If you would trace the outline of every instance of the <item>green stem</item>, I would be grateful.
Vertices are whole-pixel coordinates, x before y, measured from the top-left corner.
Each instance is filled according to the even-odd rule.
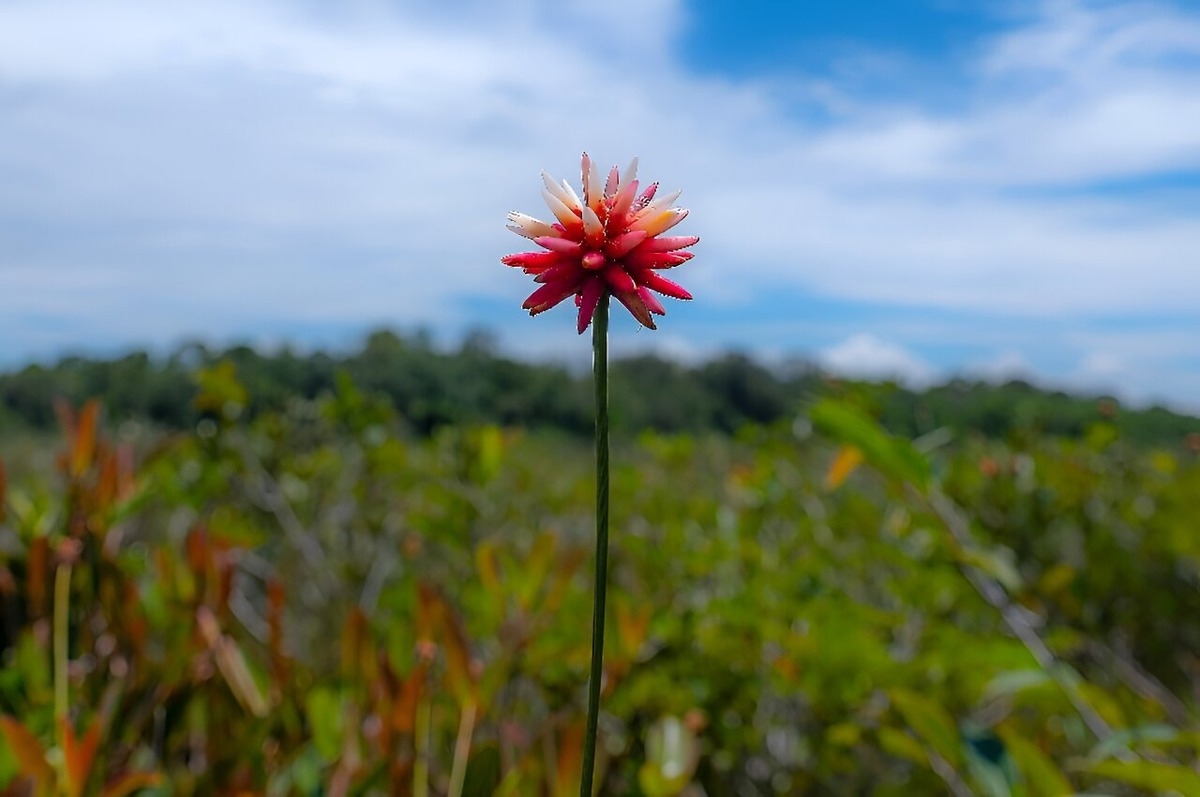
[[[592,637],[592,651],[589,681],[587,722],[583,756],[580,797],[592,797],[596,752],[599,707],[603,673],[603,650],[608,559],[609,493],[608,354],[607,350],[609,298],[606,292],[601,298],[596,308],[593,320],[594,381],[596,412],[596,543]]]
[[[66,717],[69,709],[68,696],[68,619],[71,573],[72,568],[70,564],[64,563],[58,566],[55,575],[53,621],[54,689],[55,714],[58,719]]]

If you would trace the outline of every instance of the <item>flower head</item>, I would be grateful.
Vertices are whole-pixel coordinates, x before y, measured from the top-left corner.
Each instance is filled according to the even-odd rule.
[[[686,217],[688,210],[672,206],[680,191],[657,199],[657,182],[639,192],[636,157],[623,174],[614,166],[603,181],[597,167],[585,152],[582,157],[582,200],[565,180],[559,185],[542,172],[544,198],[555,220],[548,223],[519,212],[508,213],[509,229],[537,244],[542,250],[509,255],[501,259],[504,264],[521,268],[541,286],[526,299],[522,307],[535,316],[574,295],[578,311],[578,330],[581,334],[590,324],[597,305],[606,292],[616,297],[643,326],[656,329],[652,314],[665,315],[665,310],[655,293],[686,300],[693,298],[684,288],[662,276],[660,271],[678,266],[694,257],[684,250],[699,241],[697,236],[662,236]]]

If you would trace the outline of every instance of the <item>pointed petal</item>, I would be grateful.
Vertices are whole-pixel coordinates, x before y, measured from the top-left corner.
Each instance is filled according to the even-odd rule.
[[[637,294],[650,312],[659,315],[665,315],[666,311],[662,304],[654,294],[646,288],[639,286],[637,290]]]
[[[549,235],[554,233],[553,225],[523,213],[513,211],[508,214],[509,229],[524,237],[531,239],[541,235]]]
[[[657,213],[642,215],[631,223],[631,229],[641,229],[646,231],[649,236],[653,237],[673,227],[683,220],[688,214],[687,209],[674,208]]]
[[[583,243],[555,236],[542,236],[534,239],[534,242],[550,251],[573,255],[581,253],[583,249]]]
[[[569,198],[568,204],[572,207],[581,210],[584,204],[569,183],[564,179],[560,185],[567,194]]]
[[[577,282],[586,275],[577,261],[572,260],[554,265],[538,274],[535,278],[536,283],[548,283],[566,280],[573,280]]]
[[[590,161],[585,154],[584,159],[584,190],[585,204],[598,213],[602,210],[604,201],[603,186],[599,169],[596,163]]]
[[[501,258],[502,263],[509,266],[525,268],[546,268],[556,265],[564,260],[565,256],[561,253],[550,251],[544,252],[531,252],[512,254]]]
[[[663,269],[675,267],[691,259],[693,253],[687,252],[653,252],[637,249],[624,257],[622,263],[628,267],[635,269]]]
[[[605,235],[604,227],[596,213],[590,206],[585,206],[582,211],[582,220],[584,227],[584,231],[586,242],[592,246],[598,246],[603,243]]]
[[[646,306],[636,292],[629,293],[614,293],[613,295],[620,301],[639,323],[650,329],[656,329],[655,324]]]
[[[564,205],[577,208],[578,204],[577,200],[572,206],[572,193],[564,189],[563,186],[554,181],[544,170],[541,174],[542,179],[547,191],[557,197]]]
[[[621,227],[625,225],[627,217],[632,207],[639,185],[637,180],[632,180],[621,188],[614,199],[610,213],[610,221]]]
[[[583,152],[581,162],[581,183],[583,191],[583,202],[584,206],[590,206],[596,195],[590,181],[590,174],[595,168],[588,154]]]
[[[536,315],[553,307],[576,292],[579,281],[571,280],[561,280],[542,285],[529,296],[522,305],[523,309],[529,310],[531,315]]]
[[[635,223],[646,216],[651,216],[670,209],[681,195],[682,191],[677,189],[677,191],[657,199],[649,203],[631,217],[631,221]]]
[[[644,230],[635,230],[618,235],[607,243],[604,248],[605,253],[611,258],[618,258],[626,254],[641,244],[646,241],[647,235]]]
[[[636,213],[650,204],[658,188],[659,184],[656,182],[647,187],[637,198],[633,203],[631,210],[632,213]]]
[[[650,238],[640,245],[639,251],[660,252],[670,252],[692,246],[699,241],[699,237],[695,236],[663,236]]]
[[[582,223],[574,211],[554,194],[548,190],[543,190],[543,197],[548,207],[561,224],[569,231],[574,229],[578,229],[582,227]]]
[[[623,189],[628,185],[636,180],[638,167],[638,159],[635,155],[622,175],[618,189],[619,190]]]
[[[624,268],[616,264],[612,264],[605,267],[601,272],[605,280],[613,289],[615,293],[628,293],[636,291],[637,285],[634,280]]]
[[[578,297],[579,312],[577,322],[578,331],[581,335],[591,323],[596,307],[605,290],[605,284],[602,278],[597,275],[587,280],[580,290]]]
[[[639,285],[677,299],[690,300],[694,297],[681,286],[665,278],[653,271],[639,269],[632,272],[633,278]]]
[[[606,180],[604,194],[606,200],[611,200],[616,193],[619,185],[620,174],[618,167],[614,165],[611,169]]]

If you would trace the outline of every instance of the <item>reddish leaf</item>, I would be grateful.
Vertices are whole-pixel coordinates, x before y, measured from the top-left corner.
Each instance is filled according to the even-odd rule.
[[[557,761],[553,793],[554,797],[569,797],[577,792],[582,768],[584,733],[584,726],[580,723],[573,723],[564,729],[559,740]]]
[[[37,537],[31,542],[28,553],[26,577],[27,581],[26,589],[32,618],[38,618],[45,617],[47,613],[48,577],[49,565],[51,552],[48,539],[44,537]]]
[[[392,716],[392,726],[399,733],[409,735],[415,730],[417,707],[423,688],[426,670],[426,666],[422,664],[417,666],[407,679],[402,682],[399,693],[393,707]]]
[[[81,739],[77,739],[69,718],[59,717],[59,726],[63,745],[64,759],[67,778],[67,793],[72,797],[78,797],[83,794],[96,752],[99,739],[100,725],[95,718]]]
[[[134,773],[124,773],[109,781],[100,792],[100,797],[124,797],[144,788],[150,788],[160,785],[163,779],[158,773],[136,772]]]
[[[21,773],[33,779],[38,786],[48,786],[53,780],[53,770],[46,761],[45,750],[36,737],[22,723],[7,715],[0,715],[0,731],[17,761]]]
[[[79,414],[71,443],[70,462],[70,475],[77,477],[82,475],[92,465],[96,450],[96,436],[100,405],[97,400],[93,399],[86,402]]]

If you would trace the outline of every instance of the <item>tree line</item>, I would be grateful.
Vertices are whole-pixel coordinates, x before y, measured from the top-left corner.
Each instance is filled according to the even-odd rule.
[[[138,419],[169,429],[191,428],[204,413],[195,403],[197,372],[223,362],[231,363],[248,396],[246,409],[251,415],[283,407],[290,399],[311,399],[336,390],[339,378],[348,378],[358,389],[389,401],[415,434],[425,435],[445,425],[487,423],[589,434],[592,421],[590,376],[559,364],[528,362],[502,355],[487,333],[471,333],[453,350],[438,349],[428,334],[373,331],[355,351],[299,353],[289,347],[267,352],[243,345],[220,349],[197,343],[183,344],[163,358],[141,351],[114,358],[66,357],[51,365],[32,365],[0,375],[0,433],[54,429],[56,399],[77,404],[88,398],[101,398],[111,418]],[[1076,396],[1018,381],[996,384],[958,379],[919,391],[890,382],[878,383],[840,380],[800,360],[771,368],[742,353],[729,353],[690,366],[651,353],[614,360],[610,374],[614,428],[627,433],[650,429],[665,432],[733,432],[746,425],[788,421],[802,405],[821,395],[847,395],[875,415],[892,433],[913,438],[940,428],[997,438],[1032,433],[1079,438],[1101,422],[1128,440],[1144,445],[1200,444],[1200,420],[1159,407],[1129,410],[1111,398]]]

